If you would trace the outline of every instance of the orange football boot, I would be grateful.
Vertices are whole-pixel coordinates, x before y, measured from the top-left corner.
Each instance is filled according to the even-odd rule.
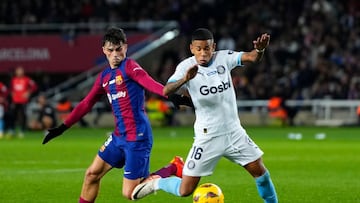
[[[175,156],[170,162],[171,164],[175,165],[177,170],[176,171],[175,175],[180,178],[182,177],[182,173],[184,165],[184,163],[183,158],[179,156]]]

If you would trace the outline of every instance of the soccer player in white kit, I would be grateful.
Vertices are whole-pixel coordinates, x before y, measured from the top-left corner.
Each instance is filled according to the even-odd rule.
[[[265,203],[278,203],[277,195],[269,173],[262,161],[263,152],[251,139],[241,125],[237,110],[236,97],[231,76],[231,70],[236,67],[242,67],[244,62],[256,62],[260,61],[267,46],[270,40],[270,35],[264,33],[253,42],[254,50],[247,52],[238,52],[230,50],[225,50],[215,51],[216,45],[214,41],[213,35],[208,29],[200,28],[193,33],[190,46],[190,49],[193,56],[182,61],[177,67],[175,72],[169,79],[164,89],[164,94],[168,95],[177,91],[181,88],[186,88],[194,104],[196,118],[194,126],[195,135],[193,144],[189,152],[184,166],[182,179],[175,177],[153,179],[137,186],[132,195],[132,199],[139,199],[160,189],[178,196],[190,196],[196,188],[202,176],[206,176],[211,175],[220,158],[224,157],[237,164],[242,166],[254,177],[259,194]]]

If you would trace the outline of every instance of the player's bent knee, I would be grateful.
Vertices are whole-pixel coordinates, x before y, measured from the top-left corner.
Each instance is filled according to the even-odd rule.
[[[123,189],[122,193],[123,197],[124,197],[129,200],[133,200],[132,199],[131,195],[132,193],[128,191],[124,191]]]
[[[261,158],[244,166],[247,171],[254,177],[258,177],[263,175],[266,171],[266,168],[263,163],[261,159]]]
[[[182,197],[186,197],[191,195],[193,193],[180,193],[181,198]]]
[[[194,190],[186,188],[187,189],[182,189],[184,190],[180,189],[180,195],[181,197],[185,197],[190,196],[193,192]]]
[[[85,180],[88,182],[96,182],[100,180],[100,174],[95,172],[96,171],[91,170],[91,168],[90,168],[86,170],[85,175]]]

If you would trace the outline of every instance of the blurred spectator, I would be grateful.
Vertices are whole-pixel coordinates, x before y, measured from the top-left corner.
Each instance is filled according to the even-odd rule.
[[[1,81],[0,84],[0,139],[2,139],[4,135],[5,130],[5,126],[6,122],[5,117],[8,106],[7,99],[8,93],[8,89]]]
[[[294,108],[290,107],[286,104],[286,97],[284,97],[283,93],[280,86],[276,86],[274,89],[274,93],[272,97],[269,100],[268,104],[268,108],[269,116],[272,118],[278,119],[280,122],[281,126],[289,125],[292,126],[294,125],[294,119],[298,111]]]
[[[221,31],[221,36],[219,40],[218,39],[217,48],[219,50],[234,50],[236,49],[235,44],[236,46],[236,43],[234,39],[230,34],[228,30],[226,28],[222,28]]]
[[[103,118],[101,117],[107,113],[105,112],[111,112],[112,110],[110,105],[108,105],[108,101],[106,97],[103,97],[100,101],[96,107],[93,111],[94,115],[93,120],[92,122],[94,126],[95,126],[99,125],[100,119]]]
[[[15,131],[16,125],[19,124],[20,130],[19,128],[18,137],[22,138],[26,129],[27,121],[27,105],[29,101],[31,96],[37,89],[37,85],[30,77],[26,76],[24,70],[22,66],[15,67],[15,75],[12,77],[10,87],[10,92],[12,100],[11,101],[11,114],[13,115],[14,119],[10,126],[10,133],[12,136]]]
[[[137,20],[137,27],[140,31],[145,32],[146,32],[150,33],[153,29],[154,23],[150,15],[149,14],[150,11],[146,10],[147,9],[142,9],[139,13],[139,18]]]
[[[56,106],[56,110],[59,118],[61,122],[64,122],[72,110],[73,109],[73,105],[70,100],[66,97],[62,97],[58,102]],[[82,118],[78,122],[81,127],[88,127],[88,123]]]
[[[60,121],[63,122],[65,121],[72,109],[72,105],[70,101],[65,97],[62,97],[58,102],[56,106],[57,114],[59,118]]]
[[[350,87],[348,93],[348,99],[360,99],[360,76],[358,77],[353,77],[353,78],[350,83]]]
[[[45,95],[41,94],[37,97],[37,110],[36,115],[37,113],[37,118],[34,120],[30,121],[29,126],[30,130],[43,130],[55,127],[57,125],[56,118],[56,114],[55,110],[47,101],[47,99]]]
[[[269,116],[272,118],[279,120],[281,125],[282,126],[286,125],[286,124],[288,117],[286,109],[284,107],[284,100],[282,97],[278,96],[274,96],[270,98],[268,104],[268,108]]]
[[[146,102],[146,111],[152,125],[155,126],[171,125],[172,121],[172,111],[168,104],[166,102],[156,95],[150,93],[149,97]]]
[[[167,82],[168,78],[172,75],[176,68],[176,66],[180,60],[178,55],[176,51],[172,50],[165,50],[161,56],[159,67],[156,73],[156,77],[159,78],[159,81],[164,84]]]
[[[236,93],[237,98],[240,99],[245,100],[249,100],[253,99],[252,96],[254,91],[248,80],[249,79],[242,74],[233,74],[232,79],[233,83]],[[236,70],[232,71],[235,72],[236,72]]]

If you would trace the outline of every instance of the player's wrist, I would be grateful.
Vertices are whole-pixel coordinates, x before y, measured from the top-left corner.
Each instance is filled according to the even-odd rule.
[[[255,51],[258,53],[264,53],[264,52],[266,48],[261,49],[257,48],[255,48]]]
[[[63,123],[58,127],[60,131],[61,130],[63,132],[69,128],[70,127],[68,127]]]
[[[190,79],[186,77],[184,77],[180,82],[180,86],[181,86],[188,82]]]

